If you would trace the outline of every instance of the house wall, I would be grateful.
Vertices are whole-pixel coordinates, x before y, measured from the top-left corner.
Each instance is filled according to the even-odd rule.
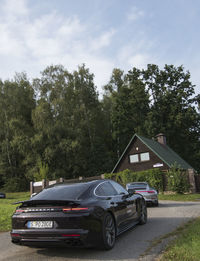
[[[155,168],[152,166],[158,163],[159,163],[163,164],[163,166],[159,168],[162,170],[167,170],[170,168],[155,154],[143,143],[136,137],[135,137],[122,159],[114,172],[118,172],[128,169],[135,171],[141,171],[150,169]],[[150,160],[148,161],[139,162],[135,163],[130,163],[129,156],[130,155],[139,153],[143,153],[144,152],[149,152],[150,158]]]

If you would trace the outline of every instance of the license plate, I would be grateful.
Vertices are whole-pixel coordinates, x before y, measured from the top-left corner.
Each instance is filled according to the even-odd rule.
[[[53,221],[28,221],[27,226],[29,228],[52,228],[53,226]]]

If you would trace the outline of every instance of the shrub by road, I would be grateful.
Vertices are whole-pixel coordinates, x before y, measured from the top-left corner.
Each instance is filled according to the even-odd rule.
[[[19,201],[27,200],[30,196],[30,192],[21,192],[17,193],[6,193],[6,199],[0,199],[0,231],[9,231],[11,228],[11,217],[16,207],[16,205],[12,205],[12,203]]]
[[[186,261],[196,261],[200,260],[200,217],[197,219],[187,223],[183,228],[182,230],[178,232],[178,237],[170,243],[166,250],[162,256],[159,260],[160,261],[171,261],[169,260],[176,261],[181,261],[179,260]]]

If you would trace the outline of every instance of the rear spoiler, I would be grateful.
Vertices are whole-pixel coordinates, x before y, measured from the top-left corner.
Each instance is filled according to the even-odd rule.
[[[67,200],[33,200],[35,199],[31,200],[20,201],[12,203],[14,205],[20,204],[24,205],[31,206],[39,204],[43,205],[44,204],[59,204],[57,205],[62,204],[72,205],[76,204],[78,205],[80,204],[80,200],[75,200],[71,199]]]

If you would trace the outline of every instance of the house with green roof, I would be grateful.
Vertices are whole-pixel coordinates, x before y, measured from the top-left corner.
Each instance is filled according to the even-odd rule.
[[[174,151],[166,144],[166,138],[164,134],[159,134],[156,136],[156,140],[143,137],[135,133],[131,139],[112,171],[112,173],[119,172],[124,170],[129,169],[133,171],[141,171],[150,169],[155,168],[159,168],[164,171],[166,171],[171,168],[172,165],[177,164],[181,169],[186,170],[193,170],[192,166],[189,164]]]

